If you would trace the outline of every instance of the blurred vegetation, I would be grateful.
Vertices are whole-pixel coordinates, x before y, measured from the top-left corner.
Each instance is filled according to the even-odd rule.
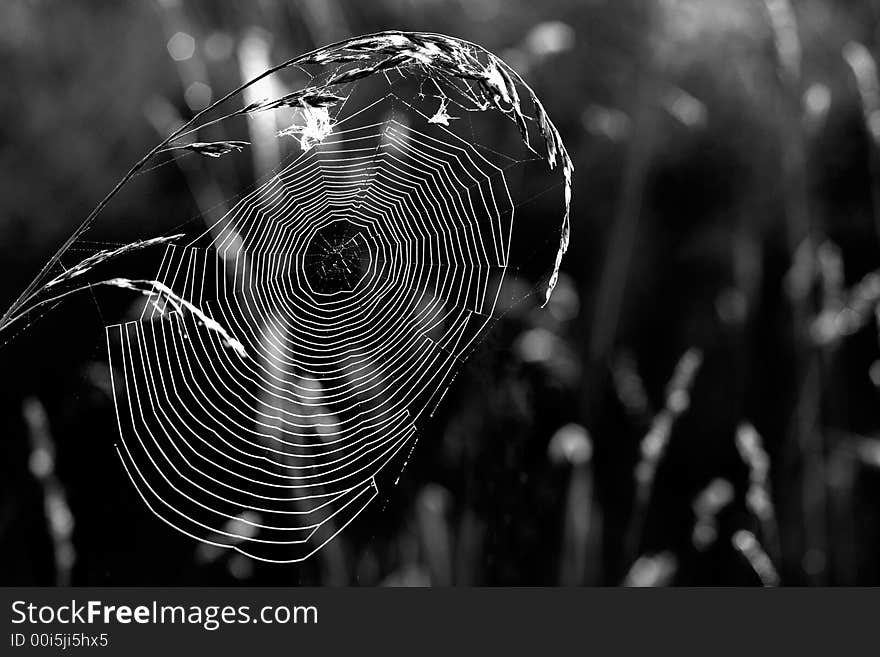
[[[227,551],[198,545],[155,520],[127,482],[112,448],[116,427],[101,336],[102,317],[122,317],[125,305],[66,311],[70,330],[61,341],[38,323],[1,350],[0,565],[4,584],[605,584],[880,584],[880,447],[878,317],[880,250],[880,87],[876,65],[880,2],[849,0],[419,0],[253,2],[63,2],[12,0],[0,4],[0,61],[5,87],[0,109],[0,299],[4,308],[126,169],[156,142],[169,115],[187,116],[241,81],[236,55],[249,37],[266,44],[273,62],[350,35],[391,28],[443,32],[480,43],[516,67],[544,101],[576,163],[572,245],[550,307],[515,306],[501,321],[459,377],[395,491],[316,558],[298,567],[266,566]],[[185,173],[167,166],[156,185],[115,206],[97,239],[120,243],[198,212],[202,202]]]

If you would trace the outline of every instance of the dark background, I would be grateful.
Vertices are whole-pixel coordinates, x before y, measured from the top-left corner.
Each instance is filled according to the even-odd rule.
[[[633,584],[880,584],[880,466],[877,317],[880,216],[880,90],[875,63],[880,2],[833,0],[584,0],[577,1],[415,0],[260,2],[10,2],[0,3],[0,299],[6,307],[124,171],[158,141],[168,111],[185,116],[242,82],[238,54],[244,38],[262,40],[273,63],[347,36],[389,28],[441,32],[475,41],[504,58],[534,87],[560,131],[575,163],[572,244],[551,306],[540,312],[527,300],[500,320],[446,398],[444,410],[423,437],[399,487],[315,558],[298,566],[272,566],[193,542],[157,521],[136,497],[112,449],[116,431],[101,326],[128,313],[129,300],[61,309],[51,322],[37,322],[0,349],[0,580],[4,584]],[[170,168],[116,207],[93,239],[121,243],[161,226],[169,214],[195,215],[200,208],[180,171]]]

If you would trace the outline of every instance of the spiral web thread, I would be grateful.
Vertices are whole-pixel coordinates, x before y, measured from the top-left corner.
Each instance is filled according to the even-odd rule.
[[[334,107],[332,128],[307,144],[274,174],[237,201],[224,218],[185,244],[167,245],[148,305],[139,319],[106,328],[121,442],[116,446],[127,473],[144,502],[159,518],[189,536],[270,562],[298,562],[315,553],[358,516],[385,487],[395,483],[415,447],[419,432],[449,389],[457,369],[499,314],[499,300],[508,271],[517,207],[508,184],[507,171],[522,161],[490,152],[447,127],[449,102],[461,112],[475,110],[455,101],[454,91],[478,94],[470,80],[434,85],[445,92],[435,115],[424,112],[431,98],[421,104],[396,94],[388,70],[402,77],[415,74],[409,63],[373,70],[387,80],[388,94],[344,116],[345,100]],[[570,163],[562,148],[566,205],[562,245],[548,284],[548,298],[567,239]],[[393,110],[379,121],[366,121],[371,107],[391,103]],[[363,77],[329,85],[351,96]],[[337,66],[330,74],[338,78],[350,70]],[[425,79],[424,61],[415,73]]]

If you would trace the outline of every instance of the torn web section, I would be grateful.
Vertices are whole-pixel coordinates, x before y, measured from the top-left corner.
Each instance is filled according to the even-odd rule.
[[[293,561],[303,558],[354,517],[374,494],[372,480],[324,450],[316,449],[311,430],[317,414],[304,408],[288,407],[284,418],[272,409],[257,408],[258,413],[243,412],[249,386],[237,384],[244,372],[231,376],[229,358],[237,358],[217,340],[216,335],[182,314],[173,313],[157,321],[129,323],[108,329],[108,342],[115,375],[114,380],[121,439],[119,453],[134,484],[154,512],[172,525],[203,540],[231,546],[259,559]]]
[[[249,358],[243,360],[214,339],[216,334],[191,321],[181,324],[159,304],[154,304],[145,321],[127,325],[121,356],[115,355],[111,340],[111,359],[119,371],[122,362],[127,399],[140,391],[135,402],[124,405],[117,394],[124,457],[150,456],[156,444],[138,439],[142,434],[155,435],[155,423],[173,439],[202,457],[185,483],[209,477],[195,494],[184,494],[167,482],[178,477],[187,467],[175,467],[171,459],[149,459],[148,467],[136,469],[145,487],[164,503],[150,507],[171,524],[162,507],[173,510],[179,528],[191,534],[197,529],[183,529],[194,521],[210,542],[231,545],[253,557],[274,561],[296,561],[305,557],[351,520],[376,491],[372,475],[408,440],[411,428],[400,429],[403,413],[369,423],[358,420],[352,429],[345,426],[321,403],[321,380],[327,385],[327,369],[309,344],[295,341],[288,326],[271,314],[265,323],[247,323],[253,316],[237,317],[236,298],[211,293],[216,302],[205,301],[210,280],[224,281],[222,258],[207,259],[205,249],[171,249],[159,275],[175,292],[201,299],[207,308],[224,308],[216,317],[243,337]],[[175,383],[173,396],[159,394],[168,386],[137,386],[139,372],[157,370]],[[130,339],[131,331],[154,336],[152,341]],[[283,541],[265,538],[278,530],[287,533]],[[154,418],[143,420],[142,408],[154,408]],[[196,494],[210,495],[212,504],[204,505]],[[232,495],[227,484],[231,480],[241,482]],[[279,516],[275,522],[257,522],[258,518]],[[214,478],[204,473],[220,468]],[[158,476],[159,488],[148,486]],[[228,536],[235,527],[244,533]],[[250,496],[257,497],[257,504],[247,502]],[[160,444],[158,450],[175,455]],[[163,328],[156,341],[157,325]],[[288,493],[281,498],[276,488]]]

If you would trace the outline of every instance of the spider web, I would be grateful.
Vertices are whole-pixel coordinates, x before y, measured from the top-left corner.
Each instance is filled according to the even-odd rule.
[[[198,142],[199,130],[268,113],[290,124],[276,136],[290,151],[284,163],[205,229],[138,244],[165,249],[154,280],[111,279],[87,285],[109,285],[140,292],[150,300],[136,319],[106,327],[120,439],[117,449],[128,476],[146,505],[162,520],[191,537],[271,562],[299,562],[318,551],[399,478],[425,425],[448,390],[460,366],[507,306],[509,280],[526,278],[548,300],[567,244],[571,165],[560,138],[532,90],[500,60],[477,46],[445,36],[394,32],[353,39],[311,53],[263,74],[292,74],[307,82],[299,90],[220,112],[240,96],[239,89],[193,119],[144,159],[141,166],[166,153],[173,157],[235,157],[248,142]],[[557,215],[518,224],[529,181],[538,169],[552,179],[541,188],[562,197]],[[105,251],[51,280],[21,305],[32,308],[58,299],[82,287],[63,287],[97,262],[120,255]],[[36,296],[51,288],[50,298]]]

